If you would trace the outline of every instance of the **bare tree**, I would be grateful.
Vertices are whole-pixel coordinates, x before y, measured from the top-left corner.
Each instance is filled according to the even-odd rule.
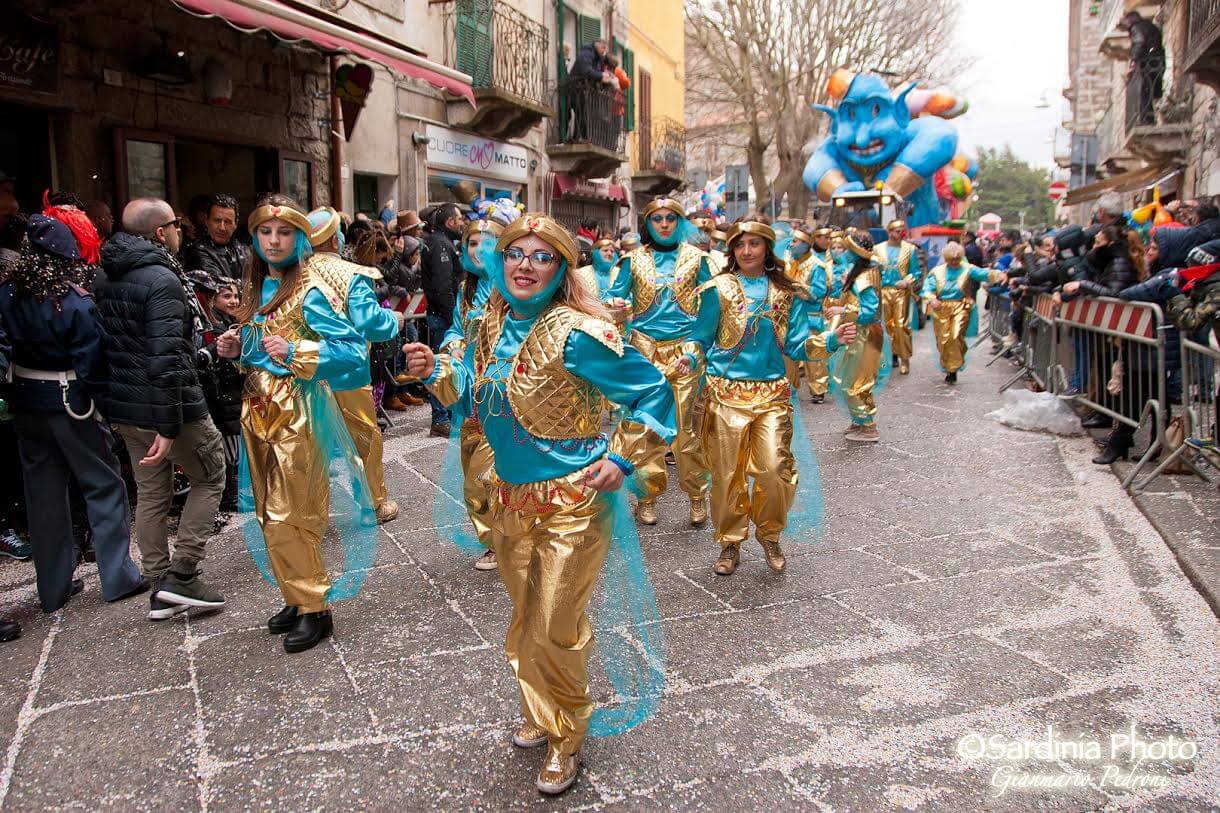
[[[827,117],[811,109],[811,103],[828,103],[826,89],[830,75],[838,68],[883,73],[896,85],[915,79],[931,84],[959,74],[967,65],[954,39],[954,24],[962,0],[686,0],[687,21],[686,78],[688,121],[692,124],[687,143],[706,139],[723,146],[742,144],[758,201],[787,194],[790,213],[799,217],[808,211],[809,192],[801,180],[802,170],[816,138],[827,131]]]

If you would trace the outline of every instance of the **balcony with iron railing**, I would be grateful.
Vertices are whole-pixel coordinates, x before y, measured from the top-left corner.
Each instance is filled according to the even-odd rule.
[[[1185,56],[1182,62],[1184,72],[1193,75],[1196,80],[1205,84],[1220,92],[1220,0],[1190,0]]]
[[[622,91],[597,80],[568,78],[562,81],[552,92],[551,103],[556,112],[549,123],[547,151],[553,171],[567,173],[582,178],[599,178],[608,176],[625,161],[626,101]]]
[[[668,194],[682,185],[685,173],[686,128],[683,124],[669,117],[654,117],[651,122],[641,121],[634,134],[633,155],[633,188],[635,192],[652,196]]]
[[[478,106],[472,107],[463,100],[450,100],[448,113],[450,123],[490,137],[504,139],[520,137],[547,117],[555,115],[548,96],[549,36],[545,26],[522,13],[505,0],[453,0],[445,14],[445,48],[446,64],[472,76],[472,86]]]
[[[1148,18],[1153,17],[1164,3],[1164,0],[1143,0],[1139,2],[1132,0],[1103,0],[1099,14],[1099,24],[1102,35],[1100,49],[1104,54],[1113,59],[1124,60],[1128,58],[1131,44],[1129,34],[1118,26],[1125,14],[1131,11],[1135,11]]]
[[[1164,64],[1159,60],[1150,60],[1137,65],[1129,72],[1123,87],[1124,125],[1122,135],[1126,151],[1151,163],[1160,163],[1181,158],[1189,147],[1193,106],[1193,83],[1187,80],[1165,92]]]

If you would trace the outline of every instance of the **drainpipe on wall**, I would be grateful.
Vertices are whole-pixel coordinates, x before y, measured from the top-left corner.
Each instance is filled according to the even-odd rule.
[[[330,56],[329,63],[330,113],[331,163],[331,184],[330,205],[339,212],[344,211],[343,192],[343,171],[344,157],[343,122],[341,105],[334,86],[335,78],[338,67],[338,56]]]

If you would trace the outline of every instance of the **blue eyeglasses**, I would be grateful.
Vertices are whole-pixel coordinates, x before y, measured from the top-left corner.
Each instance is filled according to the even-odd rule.
[[[545,267],[550,265],[556,261],[556,255],[551,252],[543,250],[537,250],[527,255],[521,248],[511,247],[504,250],[503,255],[506,260],[518,265],[528,258],[532,266],[537,267]]]
[[[658,225],[665,224],[675,224],[678,220],[678,216],[675,214],[656,213],[650,217],[651,222]]]

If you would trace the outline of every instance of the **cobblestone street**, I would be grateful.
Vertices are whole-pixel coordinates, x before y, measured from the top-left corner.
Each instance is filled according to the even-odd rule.
[[[494,810],[524,808],[758,810],[1203,810],[1220,805],[1220,623],[1109,469],[1091,466],[1092,442],[1011,430],[987,418],[1009,369],[977,350],[956,389],[942,383],[923,332],[911,376],[893,380],[880,398],[881,444],[853,447],[840,437],[846,422],[832,403],[811,407],[827,507],[825,535],[815,546],[787,540],[788,573],[772,574],[751,542],[736,576],[716,577],[711,532],[686,528],[684,496],[671,491],[661,503],[661,522],[641,535],[662,618],[667,652],[668,690],[657,715],[625,736],[587,742],[583,777],[560,801],[543,801],[532,785],[542,754],[513,748],[507,739],[518,714],[516,689],[501,650],[510,607],[494,573],[475,572],[469,560],[438,540],[430,515],[443,442],[426,436],[427,407],[405,413],[386,443],[386,474],[403,514],[384,529],[378,561],[360,596],[337,607],[335,639],[304,654],[288,657],[262,624],[280,606],[278,592],[261,581],[239,536],[231,531],[210,543],[206,577],[229,597],[226,611],[154,624],[145,620],[147,596],[110,606],[101,602],[95,567],[85,565],[86,589],[59,615],[39,613],[29,564],[0,564],[4,613],[22,622],[24,637],[0,647],[0,807],[11,810]],[[1005,741],[1044,740],[1101,742],[1100,758],[965,759],[958,744],[973,734]],[[1110,736],[1134,728],[1145,741],[1191,740],[1199,753],[1184,763],[1111,754]],[[1060,788],[1021,788],[1019,776],[1064,776]]]

